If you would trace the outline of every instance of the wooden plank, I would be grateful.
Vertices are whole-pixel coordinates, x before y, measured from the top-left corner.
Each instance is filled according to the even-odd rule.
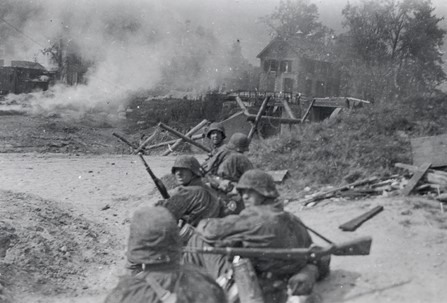
[[[277,170],[275,171],[268,171],[267,173],[271,175],[273,177],[274,181],[274,182],[279,183],[283,182],[288,175],[288,170]]]
[[[347,100],[356,102],[369,104],[372,102],[365,100],[351,97],[346,97]]]
[[[301,120],[297,119],[282,118],[278,117],[266,116],[261,116],[260,119],[262,120],[266,120],[274,122],[279,122],[282,124],[297,124],[301,123]],[[256,117],[256,115],[249,114],[245,116],[247,116],[247,120],[251,122],[255,121]]]
[[[339,226],[340,229],[344,231],[354,231],[359,227],[365,222],[379,213],[383,210],[383,206],[378,206],[361,215]]]
[[[417,166],[401,163],[395,163],[395,167],[402,168],[410,171],[413,172],[417,171],[420,168]],[[445,176],[447,177],[447,172],[430,168],[428,171],[428,173],[430,173]]]
[[[305,204],[303,205],[307,205],[310,203],[318,200],[323,199],[329,194],[331,194],[335,192],[353,187],[362,185],[374,182],[378,180],[378,178],[376,177],[372,177],[370,178],[361,180],[336,188],[323,192],[318,193],[312,197],[302,200],[298,202]]]
[[[305,123],[304,122],[307,118],[308,114],[309,116],[310,111],[314,104],[316,99],[313,99],[310,104],[305,113],[301,119],[301,123]]]
[[[413,160],[413,165],[419,166],[426,162],[431,162],[433,167],[447,166],[447,134],[436,136],[415,138],[411,139],[411,143]]]
[[[447,187],[447,172],[437,170],[429,169],[428,169],[426,174],[427,182],[437,184],[443,187]],[[406,169],[412,172],[416,172],[419,168],[416,166],[400,163],[395,163],[395,166],[401,168]]]
[[[402,194],[405,195],[409,195],[410,193],[414,188],[420,180],[426,173],[429,168],[430,168],[431,164],[432,163],[424,163],[420,168],[420,169],[415,172],[412,177],[407,184],[402,190]]]
[[[292,119],[296,119],[296,118],[293,112],[288,103],[285,99],[280,100],[282,101],[283,108],[284,108],[288,116]],[[294,125],[296,130],[298,131],[300,130],[298,125]],[[289,127],[291,127],[290,125]]]
[[[349,108],[349,103],[346,98],[342,97],[332,97],[330,98],[314,98],[315,102],[313,106],[316,107],[322,107],[345,108]]]

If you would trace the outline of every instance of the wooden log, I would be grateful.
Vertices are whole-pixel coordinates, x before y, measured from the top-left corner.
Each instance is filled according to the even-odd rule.
[[[248,135],[248,139],[251,140],[255,132],[260,121],[260,119],[268,103],[269,97],[266,97],[263,102],[256,116],[255,120],[252,124],[252,126],[250,130]]]
[[[344,231],[354,231],[359,227],[365,222],[379,213],[383,210],[383,206],[377,206],[369,211],[345,223],[339,226],[340,229]]]
[[[317,194],[312,197],[303,200],[297,201],[304,204],[305,206],[312,202],[325,198],[328,194],[331,194],[336,192],[342,190],[370,183],[374,182],[378,180],[378,177],[371,177],[371,178],[360,180],[340,187],[336,188],[323,192]]]
[[[185,134],[185,136],[190,137],[208,123],[208,120],[204,119],[198,124]],[[185,141],[182,139],[178,139],[174,144],[173,146],[172,146],[166,151],[162,154],[162,156],[166,156],[168,155],[180,145],[180,144]]]
[[[288,103],[285,99],[282,99],[283,108],[284,108],[288,116],[292,119],[296,119],[296,118],[293,112]],[[300,130],[298,126],[299,125],[294,125],[296,130],[298,131]]]
[[[114,133],[111,134],[116,137],[129,146],[134,150],[137,149],[137,146],[133,144],[126,139],[122,136],[114,132]]]
[[[301,120],[297,119],[292,119],[276,117],[266,116],[261,116],[260,119],[262,120],[266,120],[274,122],[279,122],[282,124],[297,124],[301,123]],[[247,115],[246,113],[247,119],[247,120],[251,122],[255,121],[256,117],[256,115],[249,114]]]
[[[248,115],[249,114],[248,110],[243,102],[240,98],[239,96],[235,96],[236,101],[237,103],[244,113],[244,114]]]
[[[143,150],[150,150],[162,147],[176,143],[179,139],[174,139],[172,140],[163,142],[156,144],[151,145],[144,148],[146,149]],[[204,134],[197,134],[190,137],[192,138],[190,139],[195,140],[199,140],[204,138]]]
[[[143,142],[140,145],[136,150],[134,150],[133,154],[137,154],[143,150],[145,146],[155,139],[158,135],[160,133],[160,129],[158,128],[156,128],[152,135],[149,137]]]
[[[210,149],[195,141],[181,133],[175,130],[160,122],[158,125],[161,128],[181,138],[186,142],[197,147],[198,147],[208,153],[212,151]]]
[[[301,123],[304,123],[305,119],[306,120],[308,115],[309,115],[311,108],[312,108],[314,103],[315,103],[315,99],[314,98],[311,102],[304,115],[301,119]]]
[[[414,188],[423,176],[424,176],[431,165],[431,163],[424,163],[420,168],[420,169],[415,172],[410,180],[402,190],[402,194],[405,195],[409,195],[410,193]]]

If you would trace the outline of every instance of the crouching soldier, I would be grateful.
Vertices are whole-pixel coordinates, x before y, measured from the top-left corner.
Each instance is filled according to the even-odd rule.
[[[193,303],[197,302],[214,303],[226,303],[225,293],[215,281],[198,268],[188,265],[180,265],[182,247],[179,238],[179,231],[175,219],[169,211],[162,207],[145,207],[135,212],[130,225],[130,234],[128,239],[127,258],[132,267],[129,275],[122,277],[117,285],[105,299],[105,303],[154,303],[162,302]]]
[[[249,150],[250,141],[246,135],[241,133],[234,133],[227,144],[222,147],[209,162],[204,163],[203,167],[207,175],[207,179],[209,184],[220,193],[219,197],[225,206],[222,216],[230,214],[237,214],[244,208],[243,203],[235,189],[235,185],[245,171],[253,169],[253,165],[249,159],[243,154]]]
[[[208,219],[201,221],[196,230],[196,235],[190,238],[187,246],[201,248],[206,246],[223,247],[266,248],[309,248],[312,244],[312,240],[308,232],[298,217],[284,210],[282,204],[275,199],[279,196],[272,177],[265,172],[256,169],[245,172],[240,179],[236,187],[241,195],[246,208],[238,215],[231,215],[218,219]],[[308,263],[305,259],[292,261],[286,260],[260,258],[250,258],[255,274],[258,279],[264,302],[282,303],[288,301],[288,294],[292,296],[302,296],[311,294],[315,282],[327,274],[329,270],[329,259],[316,265]],[[226,276],[232,269],[230,262],[225,255],[208,255],[189,252],[184,255],[185,262],[194,264],[204,267],[216,280]]]
[[[166,207],[174,216],[177,221],[181,220],[183,223],[187,223],[195,227],[201,219],[218,217],[221,211],[221,205],[215,193],[207,186],[202,181],[202,174],[201,167],[198,161],[195,157],[187,155],[182,155],[177,157],[171,171],[175,178],[178,185],[174,190],[169,199],[162,200],[158,201],[156,205]]]

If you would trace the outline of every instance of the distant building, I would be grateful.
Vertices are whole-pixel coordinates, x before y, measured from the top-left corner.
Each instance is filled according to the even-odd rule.
[[[338,96],[340,88],[340,73],[334,66],[330,60],[331,56],[326,52],[320,48],[314,47],[307,41],[299,37],[292,38],[287,40],[280,37],[275,37],[256,57],[260,59],[261,69],[259,88],[260,92],[270,92],[290,94],[301,94],[311,97],[315,97]]]
[[[11,61],[11,66],[0,66],[0,94],[5,95],[11,93],[15,94],[28,93],[37,90],[47,90],[51,79],[51,75],[40,63],[25,61]]]

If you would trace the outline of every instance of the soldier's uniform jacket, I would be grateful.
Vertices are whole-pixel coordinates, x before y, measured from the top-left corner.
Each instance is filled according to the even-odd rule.
[[[231,246],[276,248],[308,248],[312,243],[310,235],[300,222],[299,218],[288,212],[284,211],[280,202],[272,205],[265,205],[253,207],[244,210],[238,215],[231,215],[223,218],[203,220],[198,226],[196,231],[205,241],[213,246]],[[304,260],[296,260],[292,261],[256,258],[251,260],[257,272],[265,274],[270,273],[281,278],[295,274],[308,263]],[[218,273],[219,276],[224,273]]]
[[[221,209],[221,205],[217,197],[210,188],[203,183],[200,178],[195,178],[186,186],[179,186],[175,188],[169,199],[159,201],[156,205],[166,207],[174,216],[176,220],[182,219],[183,221],[196,227],[200,220],[207,218],[215,218],[219,216]]]
[[[244,173],[249,170],[254,168],[250,160],[244,155],[240,153],[234,152],[229,154],[219,166],[218,165],[217,175],[223,178],[232,182],[237,182]]]
[[[229,149],[228,149],[226,145],[224,145],[217,149],[218,150],[213,150],[210,157],[202,164],[202,167],[205,173],[206,174],[217,175],[217,172],[220,165],[230,154],[234,153],[234,151]]]
[[[115,288],[107,297],[104,303],[157,303],[162,301],[147,281],[146,279],[148,275],[156,281],[164,289],[176,294],[177,298],[176,303],[194,303],[198,302],[209,303],[226,303],[225,293],[212,278],[204,274],[200,269],[187,265],[183,266],[171,265],[160,267],[154,270],[142,272],[135,276],[127,276],[123,277]]]

